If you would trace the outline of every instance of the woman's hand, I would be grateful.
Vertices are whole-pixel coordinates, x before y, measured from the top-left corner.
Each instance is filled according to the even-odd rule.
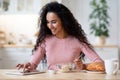
[[[76,68],[76,69],[80,69],[81,70],[85,69],[85,67],[81,59],[75,59],[74,61]]]
[[[23,69],[23,72],[29,72],[35,69],[35,66],[33,65],[29,62],[24,64],[18,64],[16,67],[19,69],[17,70],[22,69]]]

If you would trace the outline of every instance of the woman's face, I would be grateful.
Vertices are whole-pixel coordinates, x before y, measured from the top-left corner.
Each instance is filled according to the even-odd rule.
[[[58,36],[59,38],[62,34],[63,36],[65,32],[64,31],[60,18],[53,12],[48,12],[46,16],[47,23],[47,27],[51,30],[52,34]]]

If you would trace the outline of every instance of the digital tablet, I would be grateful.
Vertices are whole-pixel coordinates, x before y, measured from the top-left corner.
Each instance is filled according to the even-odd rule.
[[[29,75],[36,74],[45,73],[43,71],[39,71],[37,70],[29,72],[25,72],[17,70],[13,70],[15,71],[10,71],[6,72],[6,74],[11,75]]]

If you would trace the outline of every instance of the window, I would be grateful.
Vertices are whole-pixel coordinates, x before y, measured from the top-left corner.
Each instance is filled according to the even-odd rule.
[[[7,11],[9,7],[9,0],[0,0],[0,11]]]
[[[20,11],[25,11],[23,10],[28,11],[33,11],[33,0],[18,0],[17,2],[18,6],[17,4],[17,10]]]

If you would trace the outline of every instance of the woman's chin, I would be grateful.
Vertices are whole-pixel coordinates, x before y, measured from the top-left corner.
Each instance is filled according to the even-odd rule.
[[[56,33],[52,32],[53,35],[56,35]]]

